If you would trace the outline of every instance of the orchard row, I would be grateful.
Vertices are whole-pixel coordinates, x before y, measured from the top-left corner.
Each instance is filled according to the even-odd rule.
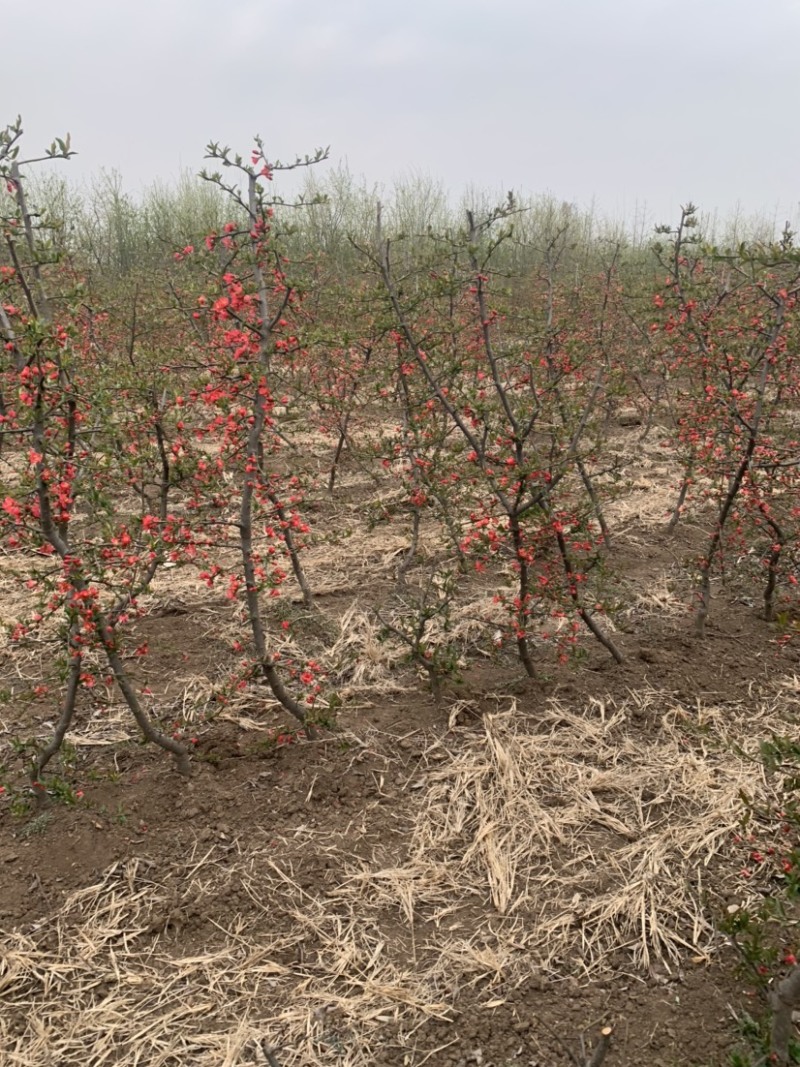
[[[560,620],[558,652],[565,656],[588,635],[620,662],[606,577],[615,560],[607,510],[622,481],[611,440],[621,408],[668,445],[681,471],[664,524],[674,529],[688,507],[707,527],[707,539],[695,567],[694,633],[701,638],[712,606],[712,580],[730,553],[748,556],[767,626],[793,602],[800,544],[798,318],[800,254],[787,230],[780,240],[720,249],[704,241],[693,206],[645,252],[616,237],[590,235],[569,210],[545,212],[532,227],[528,210],[511,196],[497,207],[475,206],[423,232],[404,232],[378,208],[344,243],[320,226],[336,209],[314,194],[289,205],[272,192],[276,175],[323,161],[323,151],[285,166],[270,159],[260,141],[244,159],[212,143],[205,178],[225,212],[214,228],[195,233],[189,218],[180,243],[114,270],[74,238],[55,204],[33,203],[37,166],[72,155],[70,142],[57,140],[41,158],[25,156],[19,122],[0,133],[2,251],[0,255],[0,532],[5,558],[30,591],[30,611],[11,625],[17,643],[50,642],[62,667],[58,724],[51,742],[34,754],[31,776],[36,783],[69,729],[81,690],[92,685],[99,668],[117,688],[144,736],[171,752],[183,774],[189,771],[188,750],[146,705],[129,665],[148,650],[130,636],[143,598],[165,572],[187,567],[238,610],[249,658],[239,669],[240,684],[263,683],[307,732],[331,726],[332,688],[316,658],[280,654],[267,606],[291,587],[314,612],[316,593],[303,567],[304,548],[317,536],[306,500],[340,492],[343,464],[359,463],[378,492],[392,486],[409,538],[396,576],[413,611],[390,625],[439,694],[449,650],[428,640],[432,622],[446,617],[466,576],[485,573],[505,608],[502,635],[529,676],[537,672],[547,621]],[[443,549],[420,580],[419,531],[433,524]],[[327,459],[307,463],[300,438],[312,430],[328,445]]]

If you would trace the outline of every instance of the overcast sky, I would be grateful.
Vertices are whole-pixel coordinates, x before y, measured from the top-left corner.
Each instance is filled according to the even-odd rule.
[[[407,0],[86,0],[0,0],[2,123],[22,114],[30,150],[69,130],[79,155],[66,167],[80,178],[104,167],[119,169],[132,191],[151,179],[175,177],[181,167],[201,169],[205,144],[214,138],[246,153],[256,131],[279,158],[331,144],[331,156],[373,184],[412,174],[431,175],[457,194],[467,184],[553,195],[630,219],[637,207],[655,221],[672,220],[679,204],[693,198],[704,209],[797,217],[800,188],[800,0]]]

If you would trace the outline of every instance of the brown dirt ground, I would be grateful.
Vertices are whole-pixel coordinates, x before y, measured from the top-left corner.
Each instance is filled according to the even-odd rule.
[[[687,562],[702,536],[689,522],[672,538],[629,500],[612,558],[623,603],[616,636],[626,660],[620,668],[589,642],[577,665],[547,660],[541,679],[531,682],[507,655],[475,655],[437,707],[413,672],[373,639],[361,614],[365,575],[375,591],[390,579],[393,540],[372,561],[353,556],[339,579],[320,563],[322,628],[359,662],[342,681],[341,735],[276,747],[267,731],[292,727],[263,695],[250,691],[221,710],[212,700],[213,684],[235,660],[218,602],[185,589],[162,591],[138,627],[152,649],[141,670],[167,723],[173,715],[196,740],[192,780],[179,778],[164,755],[132,741],[121,709],[94,704],[70,737],[75,753],[63,774],[84,793],[75,805],[52,804],[42,813],[20,813],[11,800],[21,770],[11,742],[22,734],[45,737],[53,709],[32,703],[23,730],[7,703],[0,714],[0,760],[9,789],[0,804],[1,1063],[18,1065],[237,1064],[268,1062],[260,1047],[271,1047],[279,1065],[503,1066],[584,1063],[601,1025],[614,1026],[609,1067],[722,1065],[739,1041],[735,1020],[758,1007],[714,921],[726,905],[744,899],[732,835],[740,818],[739,790],[768,787],[733,748],[795,725],[800,698],[797,651],[777,648],[774,634],[732,582],[718,592],[706,639],[689,638]],[[6,649],[4,683],[13,689],[25,674]]]

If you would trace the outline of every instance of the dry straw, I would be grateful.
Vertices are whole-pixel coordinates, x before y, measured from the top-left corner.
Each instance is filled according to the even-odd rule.
[[[337,1064],[358,1067],[376,1063],[391,1046],[414,1053],[417,1030],[428,1017],[455,1017],[462,1006],[502,1004],[505,990],[535,974],[551,978],[602,976],[610,970],[675,970],[714,952],[718,944],[706,893],[731,866],[729,839],[741,815],[740,790],[763,792],[769,785],[736,746],[783,729],[785,715],[800,704],[800,684],[786,678],[771,695],[736,704],[704,703],[688,709],[660,691],[642,691],[621,702],[594,700],[579,711],[553,700],[530,715],[499,694],[499,712],[420,747],[408,769],[404,802],[391,812],[397,833],[387,838],[384,808],[366,808],[354,833],[365,843],[353,858],[352,838],[332,829],[281,839],[276,851],[258,831],[233,845],[189,848],[185,857],[157,867],[138,857],[115,864],[32,930],[5,932],[0,963],[0,1043],[6,1063],[26,1067],[211,1065],[254,1063],[269,1048],[282,1066]],[[324,859],[325,876],[310,880],[297,872]]]

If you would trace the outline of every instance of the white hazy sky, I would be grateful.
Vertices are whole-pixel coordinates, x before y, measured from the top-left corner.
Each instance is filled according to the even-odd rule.
[[[330,143],[331,156],[373,184],[417,173],[439,179],[456,194],[469,185],[555,195],[630,220],[637,208],[654,221],[671,221],[680,203],[692,199],[704,209],[796,218],[800,193],[800,0],[397,0],[60,0],[1,0],[0,124],[23,114],[29,150],[69,130],[80,156],[66,166],[78,178],[103,168],[119,170],[132,190],[152,179],[175,177],[181,167],[201,169],[205,144],[214,138],[246,153],[257,131],[277,157],[290,157]]]

